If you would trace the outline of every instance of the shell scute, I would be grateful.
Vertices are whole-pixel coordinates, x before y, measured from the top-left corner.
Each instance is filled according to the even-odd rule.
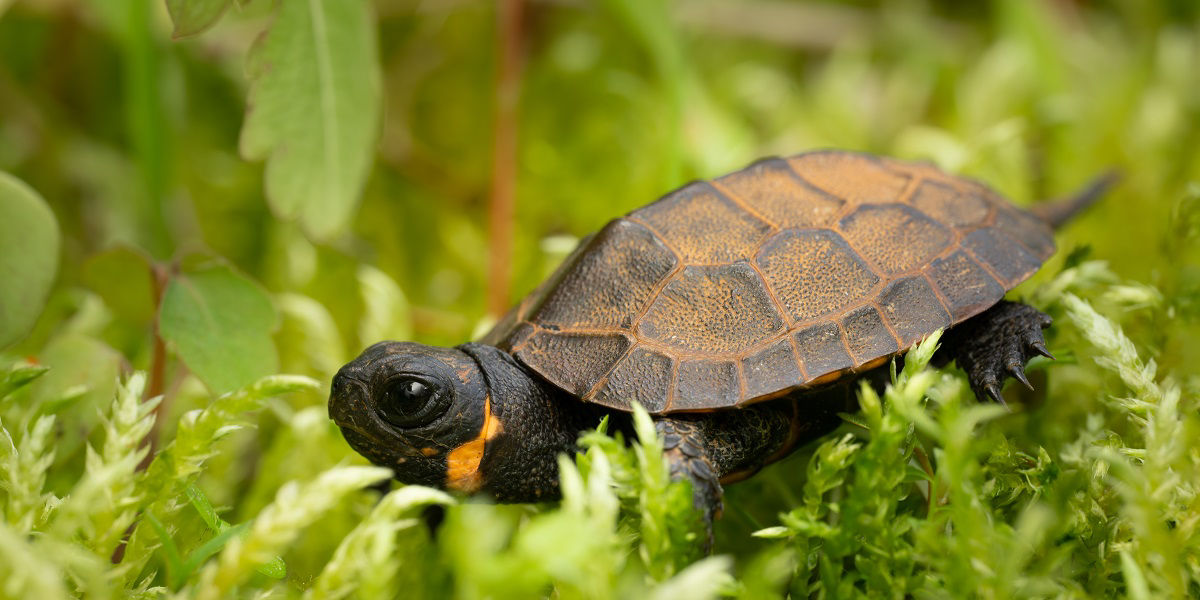
[[[878,357],[896,353],[899,349],[897,342],[884,323],[881,316],[874,306],[865,305],[847,312],[840,322],[846,338],[846,344],[857,366],[868,362]]]
[[[788,163],[797,175],[817,188],[843,200],[854,203],[880,203],[897,201],[902,195],[910,180],[910,176],[888,168],[884,162],[876,157],[864,154],[836,151],[826,151],[802,154],[788,159]]]
[[[1005,288],[999,283],[963,251],[959,250],[947,256],[936,260],[928,267],[926,272],[946,301],[954,319],[958,321],[978,313],[994,303],[996,298],[1004,296]]]
[[[1055,245],[1050,231],[1046,224],[1030,214],[1017,211],[997,211],[995,218],[995,225],[998,229],[1030,251],[1037,259],[1039,263],[1050,257],[1055,252]]]
[[[899,338],[901,345],[906,348],[938,329],[949,326],[951,322],[950,316],[938,298],[928,281],[923,276],[914,276],[895,280],[881,291],[878,302],[884,316],[889,322]]]
[[[737,366],[733,361],[714,359],[694,359],[680,361],[676,384],[670,409],[675,410],[709,410],[733,405],[740,400],[739,379]]]
[[[688,264],[717,264],[731,262],[745,257],[771,230],[771,226],[741,208],[714,188],[712,184],[702,181],[692,183],[650,205],[636,211],[631,216],[644,222],[656,231],[669,246]]]
[[[631,328],[633,318],[657,290],[663,279],[676,268],[677,258],[659,239],[644,226],[626,219],[616,219],[595,235],[588,252],[581,253],[570,268],[533,314],[532,321],[562,328]]]
[[[910,206],[899,204],[864,205],[841,220],[840,227],[847,240],[866,258],[888,275],[897,275],[911,272],[925,265],[944,250],[954,241],[954,237],[947,228]]]
[[[785,161],[776,158],[760,161],[749,167],[717,179],[716,183],[732,197],[738,199],[779,229],[796,228],[823,227],[833,223],[845,202],[817,188],[798,177]]]
[[[831,373],[855,367],[854,359],[848,354],[837,322],[824,322],[799,330],[792,336],[810,381]]]
[[[514,354],[525,363],[534,367],[556,385],[576,396],[583,397],[622,357],[633,343],[630,337],[623,334],[601,334],[546,330],[532,330],[524,341],[514,348]]]
[[[673,382],[674,359],[662,353],[644,347],[639,345],[629,352],[612,370],[604,384],[595,394],[593,399],[598,403],[615,408],[631,410],[631,402],[639,402],[647,411],[658,412],[666,407]]]
[[[689,266],[673,278],[660,293],[638,324],[637,331],[642,338],[685,352],[711,354],[740,352],[784,330],[784,321],[773,305],[763,281],[745,261],[721,266]]]
[[[945,182],[930,180],[921,182],[914,192],[911,201],[913,205],[923,213],[944,224],[959,228],[975,226],[984,222],[989,215],[990,205],[981,195],[970,192],[966,193]]]
[[[746,381],[746,398],[752,398],[773,394],[777,392],[803,383],[806,379],[799,366],[799,359],[788,336],[785,336],[742,360],[742,368]]]
[[[848,244],[834,231],[823,229],[784,230],[767,241],[759,251],[756,261],[766,280],[794,321],[803,322],[825,315],[857,302],[879,282],[879,278]]]
[[[999,229],[991,228],[981,228],[972,232],[963,239],[963,247],[1001,279],[1008,288],[1028,277],[1041,266],[1041,261],[1028,250]]]

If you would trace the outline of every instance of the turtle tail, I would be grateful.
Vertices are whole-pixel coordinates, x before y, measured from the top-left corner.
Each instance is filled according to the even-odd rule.
[[[1116,170],[1110,170],[1092,179],[1081,191],[1070,197],[1055,201],[1034,205],[1029,210],[1056,230],[1076,215],[1094,203],[1119,180],[1120,176]]]

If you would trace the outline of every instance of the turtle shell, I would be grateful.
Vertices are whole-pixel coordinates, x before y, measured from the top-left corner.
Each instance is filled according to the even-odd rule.
[[[960,323],[1001,300],[1005,292],[1032,275],[1055,250],[1050,227],[980,183],[945,173],[932,166],[840,151],[824,151],[764,160],[715,180],[693,182],[619,219],[582,241],[555,274],[517,306],[484,340],[508,352],[548,381],[580,399],[627,411],[635,400],[653,414],[712,410],[749,404],[877,366],[938,329]]]

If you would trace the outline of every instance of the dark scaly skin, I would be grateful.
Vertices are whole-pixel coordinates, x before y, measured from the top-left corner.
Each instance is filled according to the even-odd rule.
[[[1042,331],[1051,324],[1051,318],[1033,307],[1016,302],[1002,301],[983,313],[946,332],[942,341],[943,351],[939,352],[934,361],[939,366],[953,359],[967,375],[972,390],[979,399],[987,398],[1000,403],[1005,403],[1001,391],[1007,378],[1015,378],[1027,387],[1033,388],[1024,374],[1025,365],[1033,357],[1039,355],[1053,358],[1046,347]]]
[[[835,429],[841,421],[837,413],[855,409],[854,382],[848,381],[817,390],[805,390],[777,400],[758,404],[741,410],[675,415],[655,419],[656,430],[662,439],[672,478],[692,482],[693,503],[701,514],[707,529],[706,551],[712,546],[712,521],[722,513],[722,484],[736,482],[751,476],[763,467],[790,454],[793,450]],[[871,375],[880,376],[884,370],[876,369]]]
[[[500,502],[549,502],[560,498],[557,456],[574,454],[579,433],[594,428],[607,415],[611,430],[633,436],[629,413],[578,402],[574,397],[536,377],[506,353],[484,344],[467,344],[455,349],[434,348],[417,344],[389,342],[375,345],[340,371],[331,390],[330,413],[354,448],[377,464],[392,468],[400,481],[487,495]],[[837,427],[837,413],[854,410],[854,391],[861,378],[880,388],[887,379],[886,365],[822,388],[798,390],[787,396],[741,409],[656,417],[656,429],[662,437],[673,478],[691,480],[695,504],[709,525],[721,510],[722,484],[737,481]],[[980,400],[1000,400],[999,389],[1009,376],[1024,381],[1023,364],[1035,354],[1047,354],[1041,332],[1050,318],[1027,305],[1004,301],[947,333],[935,360],[943,364],[957,360]],[[416,427],[396,427],[382,417],[388,384],[408,372],[441,389],[444,408],[432,421]],[[477,463],[464,468],[455,455],[469,456],[473,443],[481,450]]]
[[[471,343],[459,347],[474,358],[483,370],[491,391],[493,413],[503,424],[504,432],[488,443],[479,469],[485,474],[484,490],[501,502],[536,502],[560,499],[557,458],[559,454],[574,455],[578,437],[581,432],[595,428],[609,411],[596,406],[582,405],[560,390],[529,377],[526,371],[508,354],[486,345]],[[628,432],[629,417],[613,419],[612,430]]]

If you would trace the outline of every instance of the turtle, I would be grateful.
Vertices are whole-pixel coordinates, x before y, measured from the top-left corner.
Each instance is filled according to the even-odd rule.
[[[331,384],[329,413],[351,447],[376,464],[391,468],[399,481],[488,496],[499,502],[538,502],[559,499],[558,455],[574,453],[578,436],[607,417],[617,430],[629,432],[635,403],[652,416],[674,479],[691,481],[694,503],[710,526],[721,510],[722,486],[744,478],[839,426],[841,413],[854,410],[859,379],[879,386],[887,380],[888,363],[937,330],[947,330],[934,357],[938,365],[956,361],[979,400],[1003,402],[1002,385],[1011,377],[1029,386],[1024,367],[1034,355],[1050,356],[1042,334],[1051,317],[1028,305],[1004,299],[1007,292],[1032,275],[1056,251],[1053,230],[1101,195],[1112,179],[1103,176],[1071,198],[1022,210],[980,181],[948,174],[933,165],[847,151],[826,150],[761,160],[717,179],[695,181],[611,222],[581,241],[555,272],[520,302],[479,341],[444,349],[401,340],[377,342],[339,370]]]

